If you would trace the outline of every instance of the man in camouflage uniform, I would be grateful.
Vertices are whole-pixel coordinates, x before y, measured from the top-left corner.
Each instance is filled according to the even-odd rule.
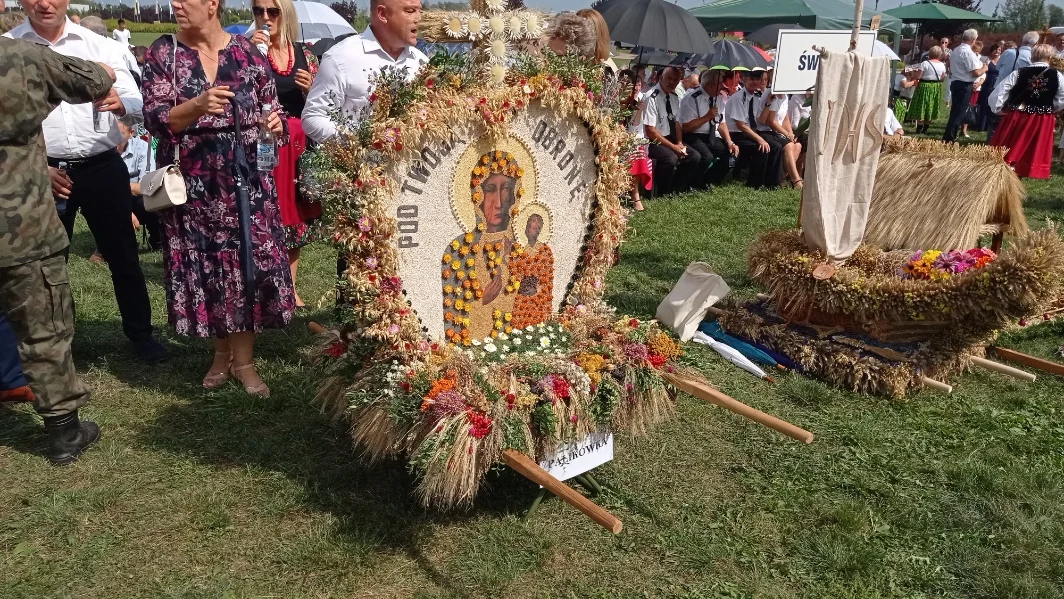
[[[77,410],[89,400],[89,389],[77,376],[70,351],[74,328],[73,303],[64,252],[70,243],[55,208],[42,134],[42,122],[59,102],[87,103],[107,96],[116,75],[109,67],[61,55],[31,43],[0,37],[0,310],[5,311],[15,331],[26,377],[36,396],[35,408],[42,417],[49,436],[48,458],[56,465],[70,464],[101,435],[97,424],[79,421]]]

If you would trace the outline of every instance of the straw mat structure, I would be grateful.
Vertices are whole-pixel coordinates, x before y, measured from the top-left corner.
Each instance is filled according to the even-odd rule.
[[[947,250],[975,248],[981,235],[1006,232],[1015,237],[1025,236],[1029,229],[1021,207],[1025,194],[1022,183],[1003,158],[1007,148],[978,145],[962,146],[935,140],[904,138],[887,140],[877,169],[876,182],[867,223],[865,242],[887,249],[916,248]]]

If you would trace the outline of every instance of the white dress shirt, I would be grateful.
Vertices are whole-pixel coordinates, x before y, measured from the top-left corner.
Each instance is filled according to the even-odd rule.
[[[715,104],[715,99],[702,88],[699,88],[690,92],[680,100],[680,109],[679,122],[683,124],[701,118],[706,115]],[[699,134],[709,134],[716,131],[717,126],[721,121],[723,117],[718,106],[718,116],[713,120],[705,123],[693,132]]]
[[[130,44],[131,35],[131,31],[128,29],[122,30],[116,29],[112,31],[112,38],[117,41],[128,47]]]
[[[142,96],[116,43],[67,20],[63,32],[54,44],[37,34],[28,20],[13,29],[4,36],[47,46],[59,54],[107,64],[115,71],[117,77],[112,89],[121,97],[127,115],[131,115],[139,122],[142,118]],[[96,132],[93,117],[93,103],[73,105],[64,102],[54,109],[42,124],[47,155],[55,159],[84,159],[115,148],[122,142],[123,137],[113,113],[100,113],[98,119],[101,124],[107,123],[107,132]]]
[[[749,123],[749,108],[750,102],[756,102],[758,99],[756,95],[743,88],[737,93],[731,96],[725,108],[725,123],[728,130],[732,134],[740,132],[737,122],[745,123],[752,128],[757,123]],[[757,118],[756,104],[755,106],[754,118]]]
[[[1003,80],[999,81],[988,99],[988,103],[992,111],[996,114],[1001,114],[1010,92],[1015,84],[1020,71],[1016,70]],[[1058,88],[1055,96],[1053,100],[1053,111],[1059,111],[1064,109],[1064,75],[1058,71],[1049,67],[1048,63],[1042,62],[1036,62],[1029,65],[1031,67],[1040,67],[1049,69],[1048,73],[1054,73],[1058,80]]]
[[[888,106],[886,111],[884,127],[884,133],[889,136],[893,136],[898,131],[904,129],[898,120],[893,110]]]
[[[653,87],[648,93],[646,98],[646,105],[643,116],[643,126],[652,126],[664,137],[671,135],[673,123],[668,119],[668,108],[665,103],[668,96],[674,119],[681,117],[681,102],[676,93],[666,94],[659,84]]]
[[[755,118],[759,118],[761,113],[766,109],[775,111],[775,120],[781,127],[788,117],[789,100],[787,95],[783,94],[778,95],[774,95],[767,89],[757,101],[755,105]],[[757,122],[757,131],[772,131],[772,128],[768,125]]]
[[[321,142],[337,134],[337,123],[333,122],[330,113],[339,107],[343,117],[358,119],[362,108],[370,105],[369,98],[372,92],[371,76],[377,74],[382,67],[408,68],[408,79],[412,80],[423,65],[428,62],[427,56],[415,47],[407,47],[397,60],[386,52],[375,37],[371,28],[367,28],[361,35],[349,37],[331,48],[325,53],[308,94],[302,116],[302,124],[307,136],[317,142]]]
[[[812,106],[805,106],[805,98],[804,94],[794,94],[789,98],[788,107],[788,113],[792,126],[792,130],[797,130],[800,124],[803,119],[810,118]]]
[[[979,77],[972,72],[982,68],[983,63],[980,57],[971,48],[968,44],[962,43],[950,54],[950,75],[952,80],[972,83]]]
[[[127,169],[129,175],[130,183],[139,183],[146,174],[154,170],[154,161],[149,143],[138,137],[131,137],[128,142],[125,149],[121,155]]]

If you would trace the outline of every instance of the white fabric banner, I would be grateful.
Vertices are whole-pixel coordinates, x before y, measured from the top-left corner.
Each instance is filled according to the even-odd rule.
[[[864,238],[867,215],[884,135],[883,131],[890,90],[890,60],[885,57],[869,57],[849,52],[837,53],[827,52],[821,57],[811,118],[802,210],[803,237],[807,246],[821,250],[833,264],[849,258]]]
[[[812,49],[814,45],[835,52],[848,52],[851,34],[851,30],[825,30],[781,29],[778,36],[772,87],[773,93],[789,94],[794,93],[802,93],[816,85],[820,54]],[[872,56],[877,31],[863,31],[859,33],[858,52],[865,56]]]

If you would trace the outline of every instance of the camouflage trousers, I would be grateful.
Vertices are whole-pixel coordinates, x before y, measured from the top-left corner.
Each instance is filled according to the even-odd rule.
[[[35,409],[41,416],[59,416],[76,410],[89,400],[90,390],[78,377],[73,362],[71,348],[74,330],[74,309],[66,261],[62,252],[46,258],[10,267],[0,267],[0,309],[5,312],[14,330],[25,376],[36,397]]]

